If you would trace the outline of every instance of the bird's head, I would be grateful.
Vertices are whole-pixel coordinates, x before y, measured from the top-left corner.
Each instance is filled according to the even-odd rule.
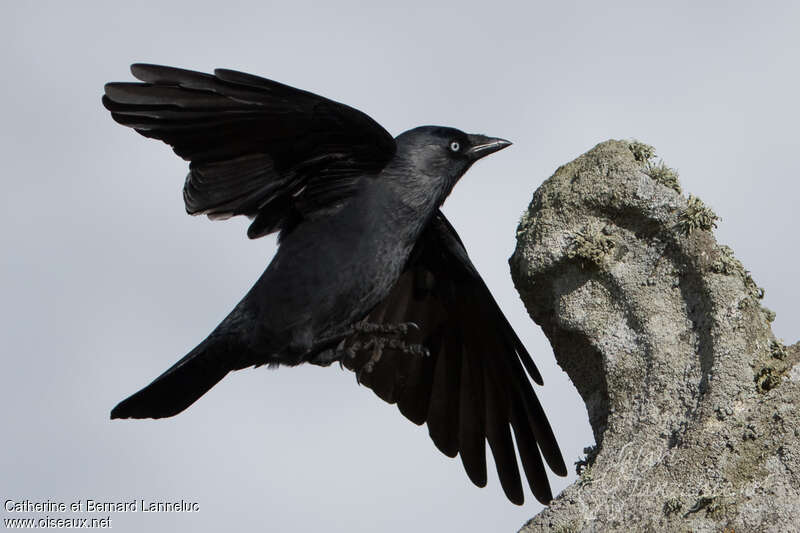
[[[439,179],[443,179],[447,182],[448,192],[475,161],[511,145],[510,141],[478,134],[467,134],[457,129],[438,126],[422,126],[404,132],[396,138],[398,155],[417,172]]]
[[[508,141],[476,134],[468,134],[456,129],[438,126],[421,126],[405,132],[395,138],[396,144],[396,154],[386,170],[391,177],[391,187],[399,193],[405,203],[418,211],[430,213],[442,204],[457,182],[475,161],[512,144]]]

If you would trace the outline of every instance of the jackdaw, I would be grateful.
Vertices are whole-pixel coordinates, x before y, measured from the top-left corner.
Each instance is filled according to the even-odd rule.
[[[206,339],[146,387],[112,409],[111,418],[159,418],[172,416],[187,408],[229,372],[251,366],[340,363],[355,372],[358,380],[416,424],[427,423],[432,442],[448,457],[460,456],[469,478],[481,488],[487,481],[485,444],[488,440],[504,493],[513,503],[523,504],[523,491],[511,431],[532,493],[544,504],[552,498],[542,456],[555,474],[566,475],[566,468],[552,430],[527,376],[542,385],[541,375],[471,262],[458,235],[439,208],[456,183],[476,160],[511,145],[508,141],[437,126],[417,127],[394,137],[364,113],[340,103],[254,75],[217,68],[213,75],[165,66],[134,64],[130,71],[142,83],[107,83],[102,101],[116,122],[170,145],[177,155],[190,162],[183,193],[187,213],[221,219],[243,214],[253,220],[247,232],[251,239],[278,232],[279,249],[256,284]]]

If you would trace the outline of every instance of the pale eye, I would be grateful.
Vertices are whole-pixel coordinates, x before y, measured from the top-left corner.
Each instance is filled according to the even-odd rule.
[[[452,141],[449,146],[452,151],[454,152],[458,152],[460,149],[460,144],[456,141]]]

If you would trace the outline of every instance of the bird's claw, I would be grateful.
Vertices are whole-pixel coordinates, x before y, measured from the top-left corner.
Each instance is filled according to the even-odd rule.
[[[375,333],[391,335],[405,335],[412,329],[420,332],[420,328],[415,322],[405,322],[393,324],[380,324],[363,321],[355,324],[352,329],[354,333],[363,334],[371,334]]]
[[[395,338],[388,338],[376,335],[362,342],[358,340],[352,342],[348,344],[344,341],[337,346],[337,352],[344,353],[344,356],[354,360],[360,351],[371,350],[370,356],[357,373],[357,380],[363,372],[370,373],[374,370],[375,366],[381,359],[386,348],[397,350],[405,354],[426,357],[431,356],[428,348],[421,344],[415,343],[407,343],[401,339]],[[411,328],[419,330],[419,326],[412,322],[389,325],[393,333]],[[381,329],[381,332],[387,333],[386,329]]]

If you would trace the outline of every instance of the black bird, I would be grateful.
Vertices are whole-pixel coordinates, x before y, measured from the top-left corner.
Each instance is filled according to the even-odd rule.
[[[176,154],[191,162],[183,190],[187,213],[221,219],[243,214],[253,219],[246,234],[252,239],[279,231],[279,249],[264,273],[237,306],[204,341],[146,387],[115,406],[110,418],[163,418],[182,412],[232,370],[261,365],[329,364],[337,360],[356,373],[358,379],[416,424],[427,423],[432,441],[446,456],[460,455],[468,476],[478,487],[487,484],[485,441],[489,443],[504,492],[513,503],[522,504],[524,499],[511,428],[531,491],[541,503],[553,499],[541,456],[555,474],[566,475],[566,467],[552,431],[526,373],[540,385],[543,378],[471,262],[460,239],[439,208],[458,180],[476,160],[510,145],[508,141],[436,126],[417,127],[394,138],[367,115],[343,104],[257,76],[224,69],[215,70],[213,75],[163,66],[134,63],[130,71],[141,83],[107,83],[102,101],[116,122],[171,145]]]

